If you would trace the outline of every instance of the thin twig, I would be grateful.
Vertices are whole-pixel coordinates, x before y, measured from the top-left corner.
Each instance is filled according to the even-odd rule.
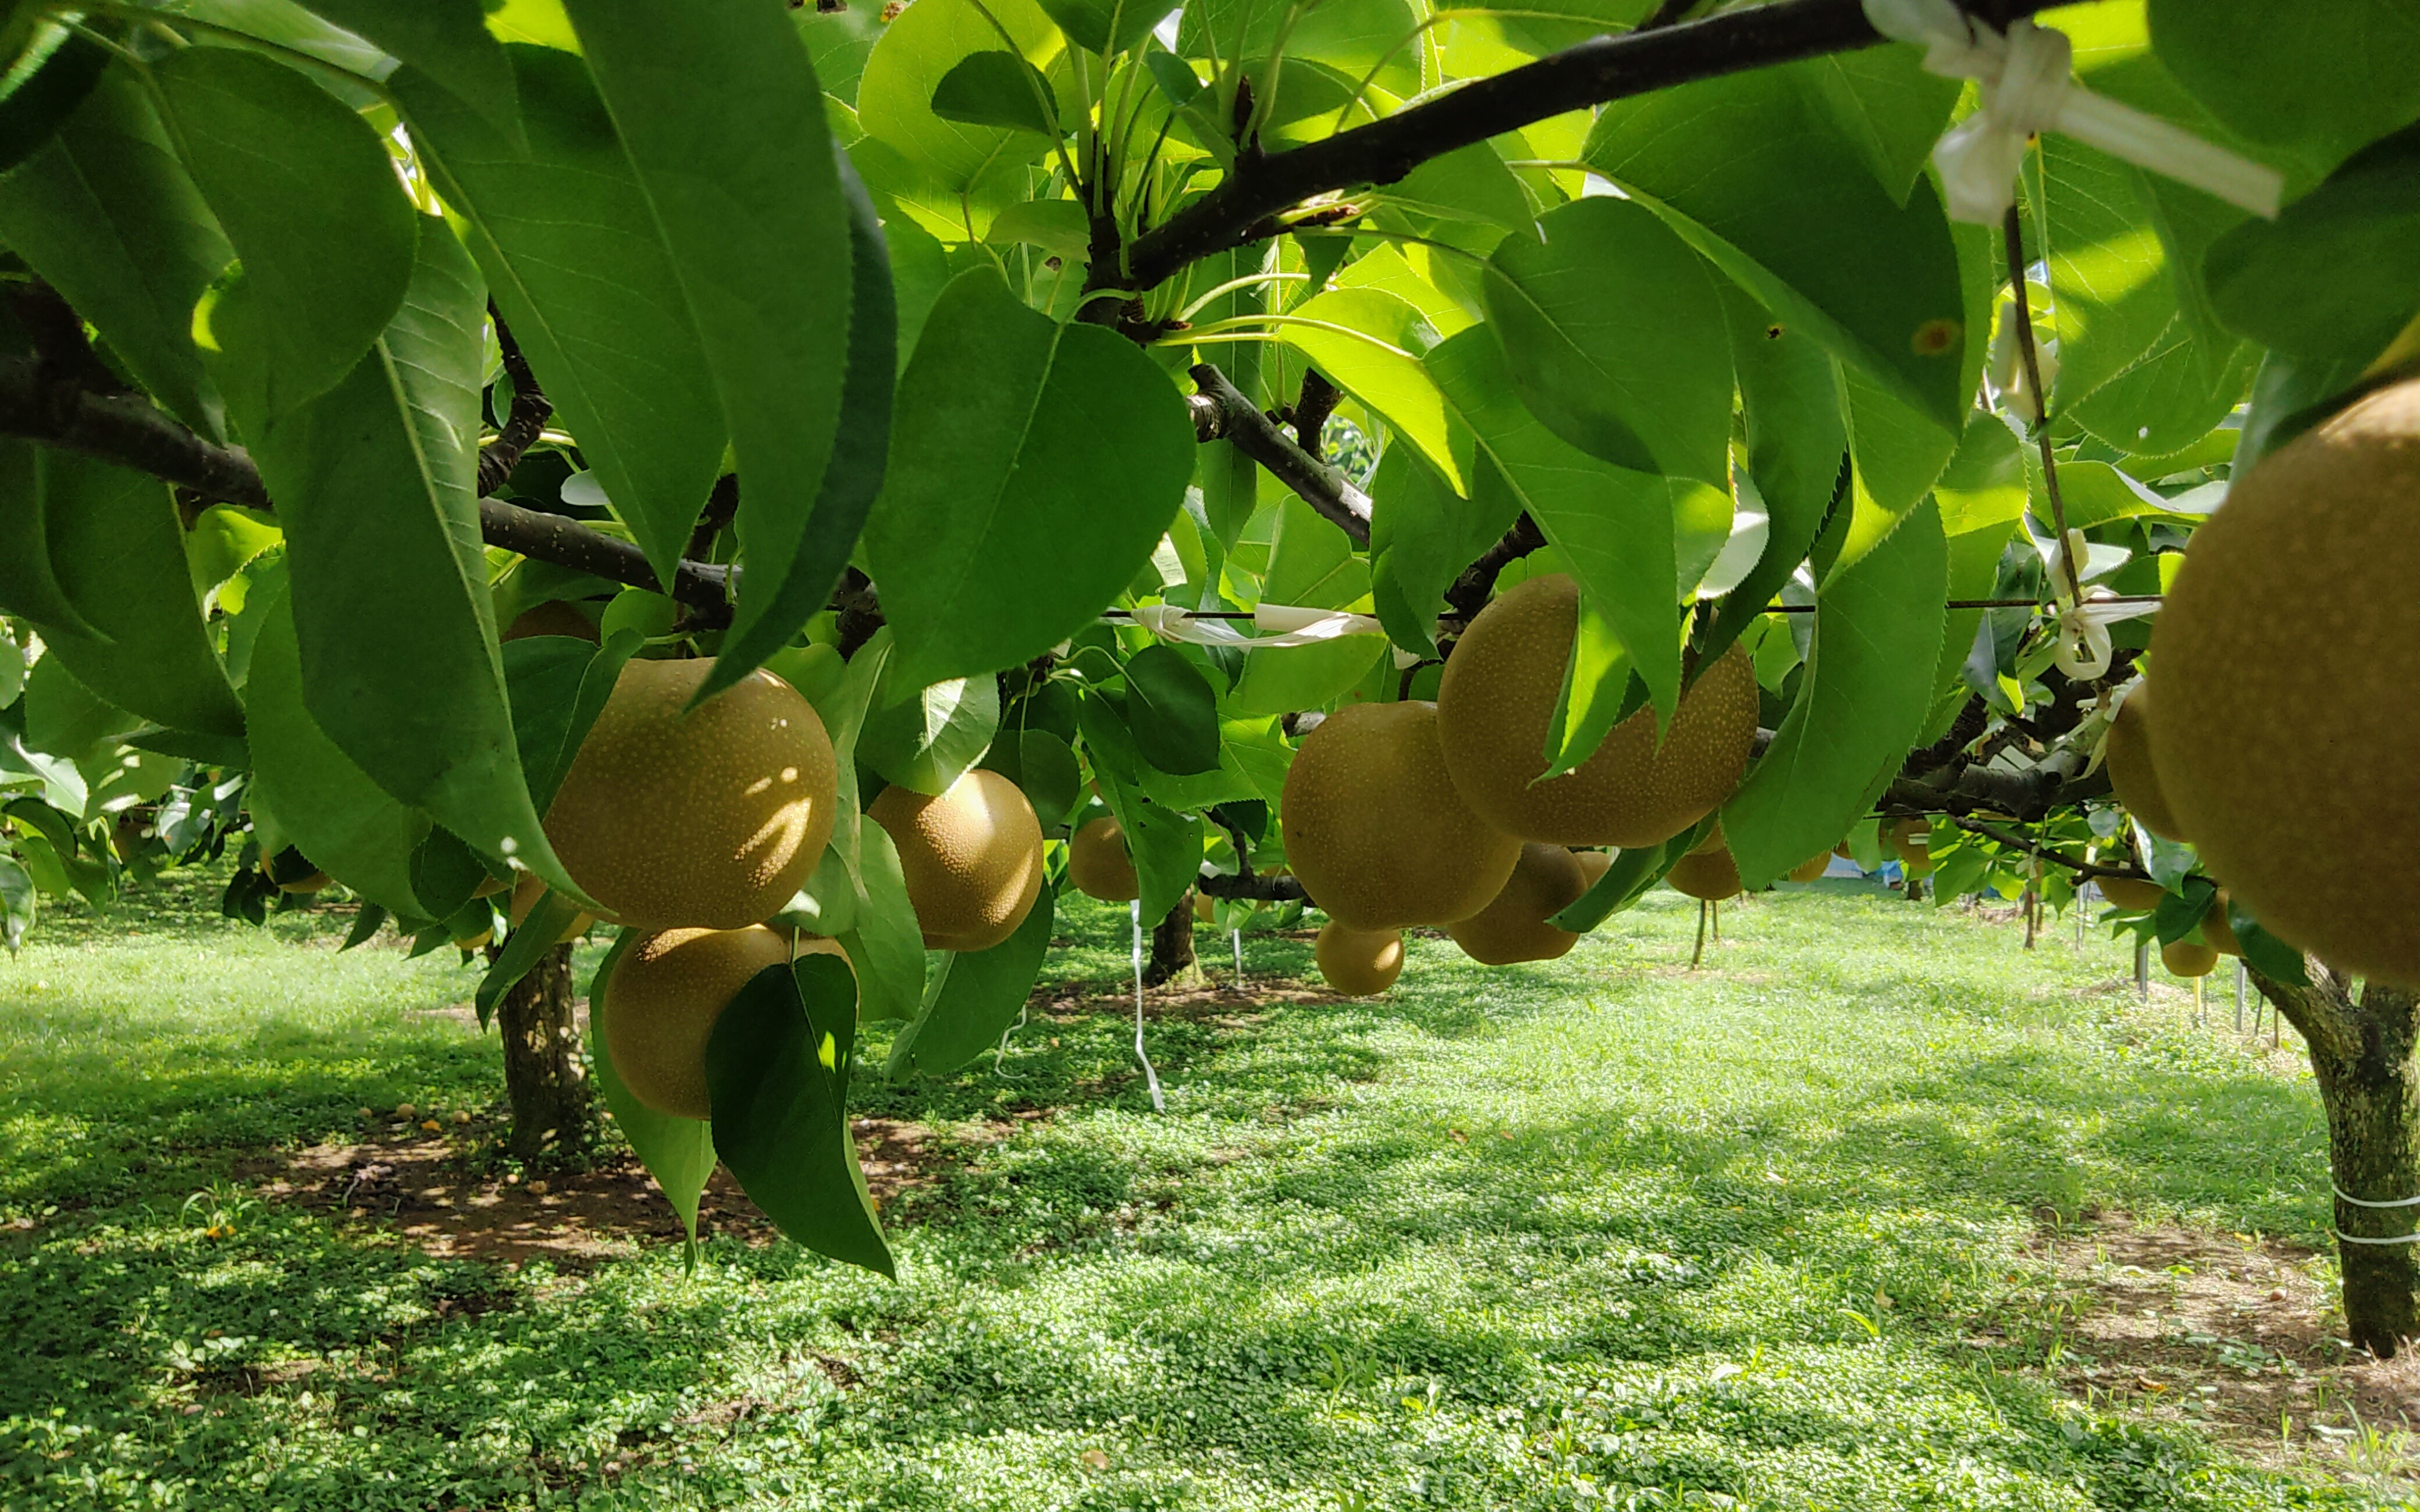
[[[1215,363],[1196,363],[1190,373],[1200,392],[1191,399],[1199,441],[1225,439],[1361,545],[1370,543],[1370,497],[1336,469],[1303,450],[1227,379]]]
[[[512,398],[496,440],[480,450],[477,467],[477,491],[483,498],[502,488],[531,444],[537,440],[553,410],[524,355],[491,302],[489,308],[500,348],[503,368],[512,381]]]
[[[2030,312],[2029,287],[2023,250],[2021,212],[2012,202],[2004,218],[2004,239],[2013,294],[2013,316],[2016,336],[2033,412],[2030,427],[2037,441],[2059,549],[2059,559],[2065,565],[2071,601],[2081,603],[2083,596],[2079,564],[2071,548],[2068,524],[2057,472]]]

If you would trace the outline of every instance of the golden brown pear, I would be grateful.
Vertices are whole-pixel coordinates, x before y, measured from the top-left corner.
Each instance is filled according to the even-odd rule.
[[[1569,576],[1552,575],[1528,579],[1498,595],[1469,625],[1446,663],[1438,688],[1438,730],[1454,783],[1469,806],[1495,827],[1529,841],[1574,845],[1641,846],[1662,842],[1703,818],[1737,789],[1753,746],[1760,705],[1752,663],[1736,644],[1703,671],[1685,693],[1660,748],[1652,709],[1642,708],[1616,726],[1591,756],[1570,774],[1531,785],[1545,769],[1544,740],[1560,691],[1577,624],[1578,590]]]
[[[2157,883],[2138,878],[2102,876],[2093,879],[2105,899],[2116,907],[2133,912],[2149,912],[2155,910],[2166,895],[2165,890]]]
[[[715,1023],[734,996],[760,971],[793,959],[788,937],[758,924],[736,930],[675,929],[644,936],[622,952],[604,986],[607,1046],[615,1072],[638,1101],[658,1112],[702,1120],[710,1116],[704,1057]]]
[[[2161,786],[2150,746],[2150,687],[2148,682],[2133,687],[2111,722],[2102,749],[2112,790],[2127,810],[2152,833],[2175,841],[2186,839]]]
[[[2227,889],[2220,888],[2215,895],[2210,909],[2201,921],[2200,929],[2206,943],[2223,955],[2241,956],[2242,952],[2227,914],[2230,899]]]
[[[2207,976],[2214,968],[2220,953],[2211,946],[2181,938],[2164,945],[2161,949],[2162,960],[2169,972],[2179,977],[2193,978]]]
[[[1580,897],[1588,885],[1577,856],[1560,845],[1525,844],[1511,876],[1495,900],[1473,917],[1448,924],[1447,933],[1469,958],[1489,965],[1557,959],[1571,950],[1580,936],[1549,924],[1548,918]]]
[[[1575,859],[1580,867],[1585,887],[1591,887],[1607,872],[1615,858],[1615,853],[1609,850],[1588,849],[1574,852]]]
[[[576,883],[620,921],[642,928],[701,927],[728,930],[760,921],[782,908],[812,874],[833,830],[837,775],[832,748],[816,711],[786,683],[760,669],[691,712],[682,712],[712,664],[699,660],[633,660],[627,665],[560,787],[545,822],[547,835]]]
[[[331,878],[323,872],[313,870],[303,875],[276,884],[282,893],[297,895],[309,895],[322,890],[331,885]]]
[[[1210,896],[1197,890],[1192,896],[1193,912],[1198,920],[1204,923],[1215,923],[1215,903]]]
[[[1719,824],[1698,846],[1673,865],[1665,880],[1678,891],[1702,901],[1720,902],[1738,895],[1743,889],[1733,856],[1722,841]]]
[[[1098,900],[1113,903],[1127,903],[1140,897],[1140,882],[1125,844],[1121,825],[1113,817],[1097,817],[1078,828],[1068,843],[1068,880],[1079,890]]]
[[[2289,442],[2234,478],[2224,505],[2196,529],[2155,624],[2150,656],[2159,689],[2149,721],[2162,792],[2202,859],[2272,932],[2311,951],[2341,973],[2420,986],[2420,915],[2400,881],[2420,871],[2420,379],[2374,393]]]
[[[1885,833],[1886,840],[1900,860],[1907,874],[1919,878],[1929,875],[1934,869],[1929,846],[1930,819],[1922,817],[1910,817],[1889,821]]]
[[[1332,990],[1346,996],[1370,996],[1385,991],[1401,976],[1404,955],[1400,931],[1391,929],[1371,932],[1354,930],[1332,919],[1320,930],[1314,948],[1315,958],[1323,976]]]
[[[519,929],[546,892],[546,885],[533,873],[522,872],[515,884],[508,908],[508,922],[512,928]],[[594,914],[583,911],[576,914],[559,936],[557,943],[567,944],[583,936],[597,919]]]
[[[551,600],[522,610],[501,635],[500,640],[506,641],[534,637],[551,636],[579,639],[595,644],[601,639],[597,625],[577,608],[563,600]]]
[[[987,769],[970,768],[939,795],[928,795],[896,784],[883,790],[866,814],[884,828],[898,850],[904,880],[928,949],[968,952],[985,950],[1006,940],[1025,919],[1038,896],[1044,876],[1044,841],[1036,815],[1022,792],[1006,777]]]
[[[1803,862],[1790,870],[1787,874],[1789,880],[1797,883],[1807,883],[1821,878],[1827,872],[1834,853],[1826,851]]]
[[[1458,795],[1438,744],[1435,704],[1423,702],[1349,705],[1331,715],[1303,739],[1284,780],[1280,827],[1290,867],[1318,906],[1351,929],[1372,931],[1449,923],[1479,912],[1501,890],[1520,854],[1521,842],[1481,820]]]

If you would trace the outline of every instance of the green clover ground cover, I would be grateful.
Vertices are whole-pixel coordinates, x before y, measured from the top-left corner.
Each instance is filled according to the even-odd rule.
[[[431,1007],[467,998],[473,977],[446,959],[333,949],[341,916],[281,915],[264,933],[215,920],[197,884],[104,924],[54,917],[0,978],[0,1507],[597,1508],[2238,1508],[2365,1504],[2366,1492],[2238,1459],[2195,1431],[2071,1402],[1972,1335],[2044,1290],[2034,1210],[2105,1205],[2226,1231],[2319,1236],[2325,1143],[2315,1096],[2215,1037],[2165,1027],[2110,987],[2127,968],[2119,947],[2055,931],[2031,953],[2017,931],[1830,883],[1725,909],[1725,941],[1685,972],[1694,909],[1661,893],[1557,964],[1488,972],[1423,939],[1395,994],[1373,1003],[1195,997],[1151,1028],[1170,1115],[1151,1114],[1114,987],[1126,964],[1124,912],[1076,902],[1045,980],[1091,981],[951,1082],[859,1089],[861,1113],[922,1123],[950,1158],[891,1205],[898,1285],[777,1245],[712,1239],[693,1276],[663,1243],[587,1267],[432,1259],[367,1226],[248,1196],[232,1178],[316,1138],[361,1136],[357,1106],[493,1104],[497,1050]],[[1247,936],[1255,973],[1307,972],[1307,941]],[[1225,940],[1202,933],[1205,960],[1225,979]]]

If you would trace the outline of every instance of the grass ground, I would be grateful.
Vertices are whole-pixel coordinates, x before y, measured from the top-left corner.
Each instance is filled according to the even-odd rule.
[[[1388,998],[1342,1003],[1299,988],[1308,940],[1247,936],[1255,991],[1171,995],[1150,1029],[1170,1111],[1155,1117],[1128,1049],[1123,913],[1072,905],[1048,992],[1004,1053],[947,1082],[859,1088],[902,1273],[893,1285],[768,1241],[725,1204],[694,1275],[672,1244],[613,1233],[550,1244],[583,1200],[636,1191],[627,1169],[554,1176],[543,1198],[491,1152],[499,1057],[457,1012],[474,978],[447,960],[334,949],[341,918],[281,915],[265,933],[218,921],[199,883],[107,922],[54,916],[0,972],[0,1507],[587,1508],[2253,1508],[2365,1504],[2396,1495],[2403,1439],[2380,1431],[2379,1383],[2328,1363],[2323,1261],[2324,1130],[2289,1052],[2263,1059],[2228,1033],[2187,1030],[2174,995],[2134,1005],[2118,947],[2055,932],[2028,953],[2019,929],[1827,883],[1732,907],[1703,970],[1685,970],[1695,905],[1661,893],[1557,964],[1485,972],[1427,939]],[[446,1165],[461,1205],[340,1210],[298,1175],[314,1152],[355,1187],[385,1149]],[[513,1245],[443,1243],[477,1203],[508,1215]],[[440,1115],[434,1132],[386,1116],[401,1103]]]

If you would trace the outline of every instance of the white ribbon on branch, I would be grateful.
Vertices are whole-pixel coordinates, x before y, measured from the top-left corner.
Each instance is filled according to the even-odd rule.
[[[1129,610],[1134,622],[1160,639],[1240,650],[1280,649],[1317,644],[1354,635],[1386,635],[1382,623],[1373,616],[1337,610],[1263,603],[1254,609],[1253,625],[1264,634],[1247,636],[1227,620],[1202,619],[1175,605],[1144,605]],[[1397,647],[1395,655],[1398,668],[1419,659]]]
[[[1866,19],[1884,36],[1927,48],[1924,69],[1939,76],[1978,80],[1981,108],[1946,133],[1932,154],[1947,193],[1948,217],[1956,221],[1996,225],[2014,200],[2013,188],[2030,135],[2056,131],[2131,163],[2193,186],[2255,214],[2274,219],[2282,195],[2283,174],[2155,117],[2092,92],[2072,81],[2071,45],[2065,34],[2019,19],[2003,34],[1962,12],[1952,0],[1862,0]]]

